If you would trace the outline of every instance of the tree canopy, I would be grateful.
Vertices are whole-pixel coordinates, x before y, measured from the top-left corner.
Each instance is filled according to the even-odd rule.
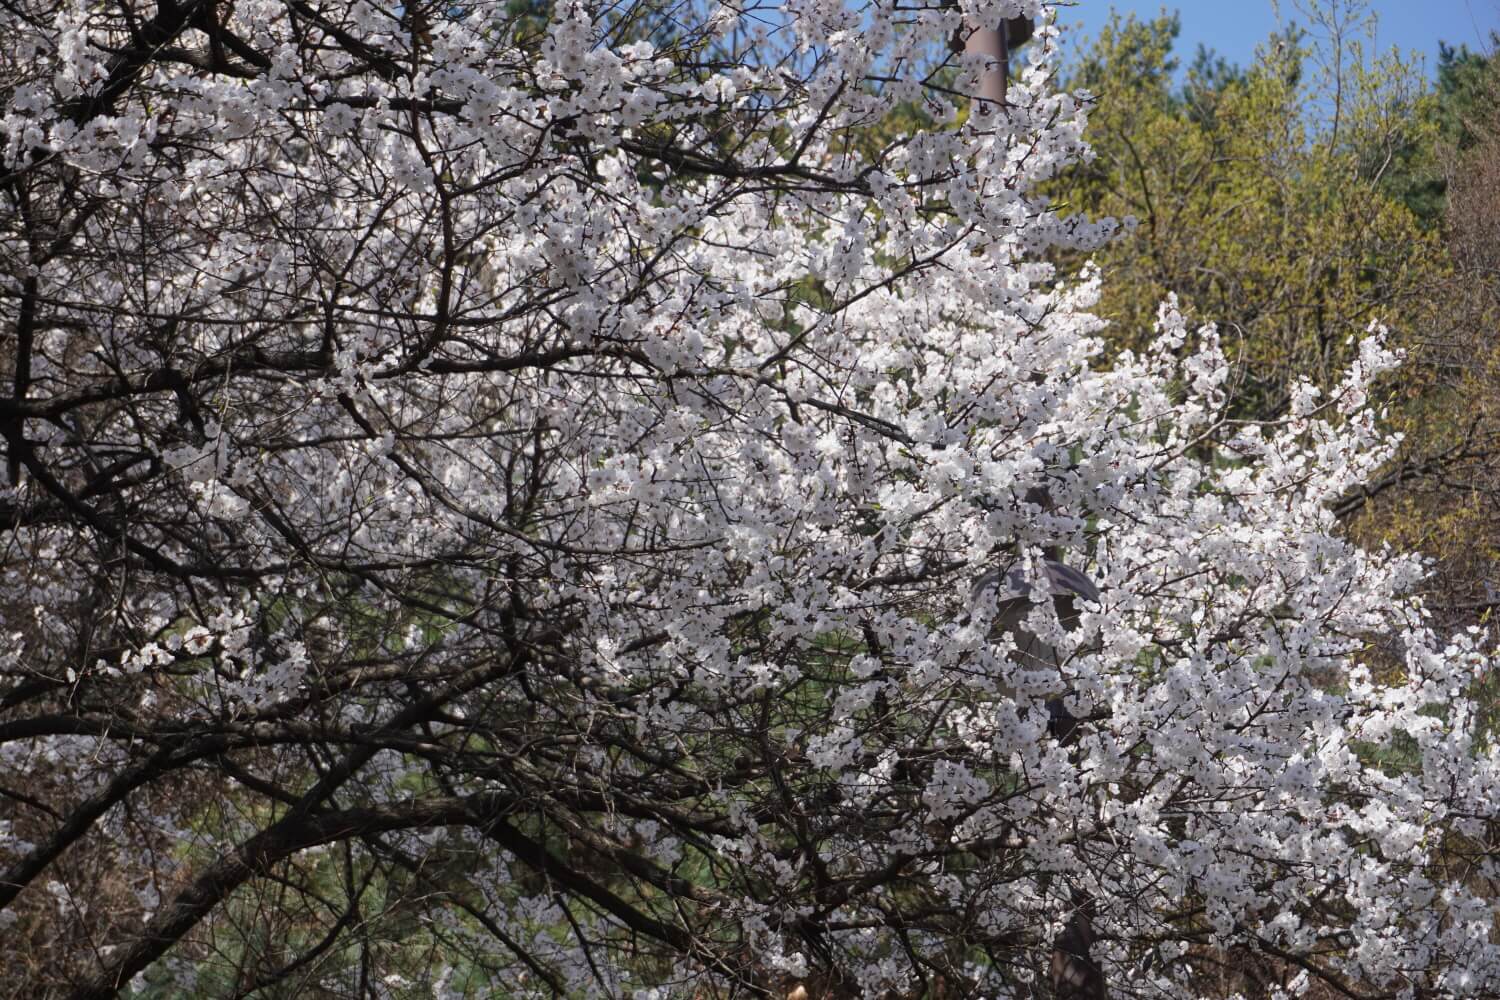
[[[1166,289],[1130,312],[1132,346],[1112,350],[1096,308],[1108,271],[1070,275],[1055,262],[1105,246],[1118,227],[1068,212],[1051,185],[1081,156],[1092,100],[1057,87],[1056,13],[1037,0],[939,4],[420,3],[391,7],[317,0],[16,0],[3,5],[0,278],[6,487],[0,495],[0,926],[12,941],[0,990],[16,996],[1077,997],[1105,982],[1109,996],[1480,996],[1500,991],[1494,913],[1500,758],[1477,699],[1496,659],[1488,634],[1437,629],[1421,596],[1421,558],[1349,538],[1336,514],[1399,453],[1378,419],[1380,380],[1401,362],[1364,290],[1416,280],[1406,273],[1365,277],[1359,240],[1414,232],[1382,202],[1335,234],[1305,233],[1360,335],[1240,400],[1233,354]],[[1003,107],[968,108],[990,64],[949,44],[955,33],[1020,15],[1040,20]],[[1218,117],[1255,113],[1288,82],[1264,73],[1228,87]],[[1186,134],[1168,141],[1213,164],[1213,144]],[[1318,192],[1300,188],[1283,205],[1294,224]],[[1298,338],[1322,331],[1292,296]]]
[[[1423,588],[1449,624],[1485,623],[1500,583],[1500,400],[1496,371],[1494,272],[1482,263],[1495,254],[1493,189],[1496,71],[1489,58],[1465,48],[1444,47],[1430,86],[1416,57],[1373,50],[1373,21],[1356,31],[1366,4],[1314,3],[1294,8],[1312,20],[1265,40],[1251,66],[1234,66],[1202,49],[1185,69],[1176,51],[1178,20],[1166,15],[1147,21],[1116,17],[1065,67],[1068,86],[1090,90],[1097,102],[1086,136],[1094,156],[1051,184],[1062,203],[1099,215],[1133,216],[1140,221],[1128,235],[1089,256],[1109,274],[1097,312],[1112,323],[1105,336],[1115,347],[1139,346],[1162,296],[1172,291],[1190,316],[1217,324],[1236,363],[1236,407],[1242,416],[1266,419],[1282,414],[1299,379],[1323,380],[1347,362],[1368,322],[1377,318],[1407,357],[1401,378],[1382,387],[1387,427],[1404,435],[1400,454],[1376,480],[1337,509],[1358,539],[1421,551],[1437,561]]]

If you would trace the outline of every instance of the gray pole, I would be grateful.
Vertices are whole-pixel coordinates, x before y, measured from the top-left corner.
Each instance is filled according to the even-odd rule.
[[[963,52],[985,56],[994,61],[995,67],[981,74],[975,109],[975,115],[982,115],[1006,104],[1009,69],[1009,52],[1018,47],[1030,38],[1034,29],[1032,19],[1025,17],[1010,18],[995,27],[967,25],[971,29],[963,43]]]

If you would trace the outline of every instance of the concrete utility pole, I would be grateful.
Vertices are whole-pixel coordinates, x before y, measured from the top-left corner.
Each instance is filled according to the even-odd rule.
[[[1016,17],[1005,20],[997,27],[967,25],[968,33],[961,46],[964,52],[988,57],[996,62],[996,67],[982,74],[975,109],[975,114],[986,114],[1006,103],[1009,68],[1009,53],[1031,38],[1034,31],[1034,21],[1027,17]],[[956,36],[954,49],[960,48]]]
[[[1060,690],[1047,699],[1050,734],[1064,745],[1076,743],[1087,720],[1075,718],[1066,708],[1067,687],[1057,652],[1023,627],[1032,602],[1032,583],[1017,566],[989,571],[976,579],[971,600],[996,601],[998,613],[995,624],[998,631],[1012,633],[1017,643],[1017,653],[1027,668],[1053,669],[1057,675]],[[1048,976],[1055,1000],[1108,1000],[1107,984],[1101,967],[1093,958],[1095,903],[1087,892],[1075,888],[1072,893],[1073,911],[1061,934],[1053,941]],[[972,117],[983,117],[1007,105],[1010,52],[1033,37],[1035,21],[1025,16],[1006,19],[993,28],[968,22],[952,39],[953,50],[986,56],[994,66],[981,74]],[[1062,563],[1056,547],[1048,548],[1043,566],[1061,623],[1069,629],[1078,625],[1077,600],[1099,601],[1099,591],[1087,577]],[[1027,499],[1047,509],[1053,504],[1045,488],[1028,493]]]
[[[1035,582],[1022,566],[1013,564],[988,571],[975,579],[971,593],[971,604],[991,604],[997,610],[992,626],[996,634],[1010,633],[1015,641],[1017,664],[1028,671],[1052,674],[1055,688],[1047,693],[1048,731],[1064,746],[1075,746],[1088,724],[1103,717],[1092,713],[1083,719],[1073,715],[1066,705],[1071,690],[1064,674],[1064,661],[1058,650],[1026,628],[1036,593]],[[1054,1000],[1109,1000],[1102,966],[1093,958],[1095,904],[1089,893],[1075,886],[1070,893],[1073,910],[1062,932],[1053,940],[1048,972]],[[1044,577],[1060,624],[1070,632],[1081,624],[1081,602],[1100,602],[1101,592],[1086,575],[1063,563],[1060,546],[1053,544],[1044,549],[1042,563],[1033,570]],[[1045,486],[1027,491],[1026,502],[1050,511],[1056,504]]]
[[[1109,1000],[1103,970],[1090,954],[1096,937],[1093,925],[1095,902],[1086,892],[1075,889],[1072,894],[1073,913],[1051,948],[1049,979],[1055,1000]],[[996,28],[968,23],[961,47],[965,53],[984,55],[994,61],[995,67],[981,74],[972,116],[985,116],[1006,105],[1009,73],[1009,53],[1032,37],[1035,26],[1031,17],[1014,17],[1001,22]],[[997,627],[1014,635],[1022,658],[1033,668],[1050,660],[1062,684],[1061,668],[1055,652],[1023,628],[1031,600],[1031,582],[1015,568],[988,572],[975,581],[974,597],[998,602]],[[1086,576],[1060,563],[1055,547],[1047,552],[1044,567],[1064,627],[1075,627],[1078,621],[1074,598],[1097,601],[1100,593]],[[1084,720],[1075,719],[1067,709],[1064,692],[1048,699],[1049,732],[1066,746],[1077,741]],[[1027,497],[1047,508],[1052,502],[1044,489]],[[953,39],[953,49],[959,50],[961,30]]]

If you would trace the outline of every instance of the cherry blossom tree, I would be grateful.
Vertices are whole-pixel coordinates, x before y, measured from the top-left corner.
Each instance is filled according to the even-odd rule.
[[[1036,187],[1080,156],[1088,96],[1053,92],[1054,13],[1036,0],[934,3],[374,3],[319,0],[6,0],[1,20],[0,285],[6,485],[0,496],[0,917],[13,996],[1069,997],[1058,953],[1100,972],[1112,996],[1478,997],[1500,991],[1494,908],[1500,759],[1475,694],[1495,660],[1485,634],[1435,635],[1411,589],[1424,572],[1418,556],[1356,548],[1329,512],[1388,459],[1371,383],[1399,361],[1373,333],[1340,383],[1299,388],[1283,420],[1248,425],[1226,419],[1230,367],[1210,329],[1190,331],[1168,302],[1149,350],[1107,358],[1090,308],[1103,275],[1058,275],[1045,252],[1099,246],[1114,227],[1061,216]],[[1040,19],[1004,102],[968,108],[993,62],[950,46],[953,33],[1023,15]],[[1059,615],[1056,566],[1082,578]],[[1023,580],[1003,603],[981,580]]]

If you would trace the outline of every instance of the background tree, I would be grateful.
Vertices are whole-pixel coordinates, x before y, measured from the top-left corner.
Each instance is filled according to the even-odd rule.
[[[1305,376],[1323,382],[1352,356],[1353,338],[1376,319],[1389,325],[1401,345],[1413,344],[1433,318],[1431,288],[1447,266],[1437,236],[1386,185],[1386,173],[1398,155],[1418,144],[1430,144],[1432,97],[1417,85],[1417,69],[1392,57],[1347,64],[1338,126],[1308,63],[1311,50],[1297,29],[1265,42],[1254,65],[1238,71],[1202,53],[1179,85],[1173,48],[1177,19],[1166,15],[1148,22],[1115,18],[1081,57],[1069,84],[1101,96],[1090,122],[1091,162],[1067,175],[1058,192],[1068,204],[1088,213],[1138,219],[1134,234],[1103,251],[1100,264],[1118,278],[1106,288],[1100,312],[1117,326],[1122,344],[1138,346],[1162,297],[1173,290],[1191,315],[1214,320],[1230,339],[1246,381],[1238,398],[1244,414],[1264,417],[1284,412],[1293,384]]]
[[[1095,157],[1057,182],[1059,198],[1092,214],[1136,217],[1135,231],[1095,256],[1112,278],[1104,290],[1099,313],[1112,321],[1111,341],[1121,347],[1138,347],[1159,299],[1172,289],[1190,315],[1215,322],[1228,339],[1242,383],[1238,405],[1244,416],[1270,418],[1282,413],[1301,378],[1322,381],[1350,358],[1361,332],[1376,319],[1409,357],[1401,381],[1386,389],[1392,425],[1406,436],[1401,455],[1370,489],[1386,497],[1376,506],[1363,494],[1338,509],[1362,539],[1419,549],[1438,560],[1439,570],[1429,581],[1435,604],[1452,609],[1451,623],[1479,621],[1496,582],[1495,471],[1500,462],[1489,332],[1493,318],[1474,299],[1487,282],[1472,267],[1472,230],[1485,216],[1473,193],[1492,150],[1475,148],[1493,108],[1493,72],[1485,56],[1445,47],[1434,86],[1428,87],[1416,62],[1369,51],[1374,26],[1362,4],[1300,5],[1307,24],[1266,41],[1252,66],[1239,69],[1202,50],[1184,73],[1174,54],[1177,18],[1114,19],[1069,70],[1070,83],[1098,96],[1088,135]],[[1449,179],[1465,189],[1448,205]]]
[[[1415,355],[1432,371],[1420,396],[1411,396],[1407,454],[1371,487],[1381,494],[1371,502],[1351,498],[1347,509],[1360,509],[1359,529],[1368,536],[1432,554],[1436,562],[1429,584],[1435,609],[1449,622],[1491,622],[1500,588],[1500,471],[1493,451],[1500,413],[1500,369],[1494,332],[1500,319],[1497,281],[1500,161],[1495,112],[1500,85],[1496,64],[1468,56],[1447,63],[1465,67],[1457,85],[1441,82],[1439,92],[1449,96],[1443,140],[1433,155],[1446,199],[1442,233],[1449,271],[1433,300],[1441,305]]]

